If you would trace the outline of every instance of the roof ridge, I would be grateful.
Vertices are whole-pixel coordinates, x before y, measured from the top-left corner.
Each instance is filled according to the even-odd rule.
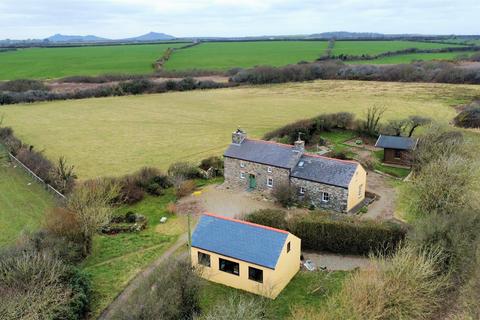
[[[203,215],[225,220],[243,224],[264,229],[281,233],[288,234],[289,232],[285,230],[278,229],[273,227],[266,226],[250,222],[238,219],[222,216],[215,214],[207,212],[204,212]]]
[[[292,149],[294,148],[294,145],[287,144],[283,143],[281,143],[274,141],[270,141],[259,139],[251,138],[247,138],[244,140],[248,140],[258,142],[270,144],[274,144],[276,145],[288,147]]]

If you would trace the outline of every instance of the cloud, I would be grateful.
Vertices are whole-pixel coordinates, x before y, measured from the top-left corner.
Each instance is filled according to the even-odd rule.
[[[442,0],[377,0],[373,1],[357,0],[233,0],[178,0],[174,1],[156,0],[23,0],[0,0],[0,38],[42,38],[54,33],[85,34],[94,34],[105,37],[120,38],[153,31],[169,33],[178,36],[232,36],[274,34],[305,34],[339,30],[392,33],[461,34],[479,34],[480,30],[477,14],[480,10],[480,0],[460,0],[455,2]]]

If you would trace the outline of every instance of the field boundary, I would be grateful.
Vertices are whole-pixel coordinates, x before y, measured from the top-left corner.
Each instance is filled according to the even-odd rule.
[[[11,161],[12,162],[18,165],[30,176],[36,180],[39,184],[43,185],[45,190],[46,190],[62,201],[66,199],[65,195],[64,195],[57,190],[38,176],[31,170],[18,159],[9,152],[8,153],[9,157]]]

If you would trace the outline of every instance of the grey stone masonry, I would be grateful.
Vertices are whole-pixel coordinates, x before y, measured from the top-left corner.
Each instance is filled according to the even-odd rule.
[[[343,188],[319,183],[293,177],[290,178],[292,184],[296,187],[300,194],[300,187],[304,187],[304,194],[316,207],[331,210],[342,212],[346,212],[347,207],[348,195],[348,189]],[[323,193],[328,193],[328,201],[324,201]]]
[[[224,160],[224,173],[225,183],[229,186],[236,186],[245,189],[249,189],[249,176],[254,174],[256,182],[256,188],[254,189],[264,192],[270,192],[276,185],[284,183],[289,183],[290,171],[287,169],[270,166],[248,161],[225,157]],[[269,177],[273,185],[269,187],[267,184]],[[241,177],[243,172],[243,178]]]

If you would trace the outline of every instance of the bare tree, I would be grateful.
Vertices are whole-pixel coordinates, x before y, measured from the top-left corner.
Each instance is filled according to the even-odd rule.
[[[58,161],[57,165],[53,171],[53,175],[55,182],[56,187],[58,188],[60,192],[65,193],[69,193],[73,188],[75,183],[75,179],[77,179],[77,175],[75,174],[73,165],[68,165],[66,160],[62,155]]]
[[[100,227],[106,224],[110,221],[113,210],[111,206],[112,201],[118,197],[120,189],[119,184],[110,179],[94,179],[77,186],[67,200],[67,205],[68,209],[76,213],[79,221],[83,237],[83,253],[86,257],[91,251],[93,235],[97,232]]]
[[[378,134],[379,128],[379,123],[382,117],[386,110],[386,107],[374,106],[370,107],[367,111],[367,117],[365,125],[365,129],[366,133],[372,136],[374,136]]]

